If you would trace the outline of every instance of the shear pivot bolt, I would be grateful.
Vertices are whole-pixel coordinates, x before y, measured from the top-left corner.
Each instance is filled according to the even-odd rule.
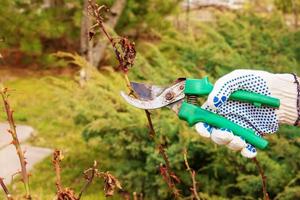
[[[168,100],[172,100],[174,98],[174,94],[170,92],[169,92],[165,95],[165,99]]]

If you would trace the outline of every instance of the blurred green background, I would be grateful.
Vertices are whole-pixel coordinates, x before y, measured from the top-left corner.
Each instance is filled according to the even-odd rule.
[[[223,147],[218,147],[211,142],[197,135],[193,128],[189,127],[168,110],[153,111],[152,116],[157,134],[154,140],[149,138],[146,118],[143,111],[133,108],[121,99],[118,91],[127,89],[122,75],[117,68],[117,64],[111,46],[107,46],[102,34],[98,34],[91,45],[84,36],[89,20],[83,16],[84,1],[75,0],[0,0],[0,55],[0,82],[11,89],[10,98],[17,122],[33,126],[38,131],[29,143],[38,146],[61,149],[65,156],[62,165],[63,185],[79,190],[83,182],[82,174],[95,160],[99,161],[100,167],[103,171],[108,170],[120,180],[124,189],[132,194],[133,192],[142,193],[145,199],[174,199],[159,171],[159,165],[164,162],[158,152],[156,143],[165,142],[172,169],[183,180],[178,186],[184,199],[192,199],[190,190],[191,182],[190,177],[184,166],[182,149],[187,148],[190,166],[197,171],[198,191],[202,199],[262,199],[262,186],[260,176],[253,162]],[[98,0],[98,4],[105,4],[116,9],[115,15],[108,15],[107,20],[116,19],[109,29],[112,34],[125,36],[136,43],[137,59],[129,74],[131,80],[167,85],[180,77],[200,78],[207,75],[213,81],[235,69],[262,69],[274,73],[287,72],[300,74],[300,35],[298,19],[300,8],[300,0],[199,1],[195,0]],[[267,188],[271,199],[300,199],[300,148],[299,129],[292,127],[282,127],[278,133],[267,137],[270,142],[270,149],[258,152],[258,158],[268,179]],[[34,168],[31,178],[31,190],[35,199],[52,199],[55,195],[55,176],[50,156]],[[104,199],[102,180],[97,180],[88,190],[83,199]],[[93,55],[88,55],[87,51],[93,52],[98,43],[103,49],[100,61],[91,66],[83,58],[94,62]],[[21,198],[23,192],[22,183],[15,181],[9,188]],[[89,71],[88,81],[80,88],[80,70]],[[4,111],[0,115],[1,122],[5,120]],[[113,199],[122,199],[118,195]],[[61,59],[62,55],[68,59]]]

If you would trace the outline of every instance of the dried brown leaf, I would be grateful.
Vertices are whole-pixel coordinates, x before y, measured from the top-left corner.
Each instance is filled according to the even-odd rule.
[[[76,196],[74,191],[68,188],[63,189],[62,191],[58,192],[57,196],[57,200],[78,200],[78,198]]]
[[[115,189],[123,190],[122,189],[122,187],[118,179],[112,175],[108,172],[104,173],[102,173],[102,177],[104,178],[104,182],[105,186],[104,187],[105,195],[106,197],[110,196],[114,196],[113,195],[115,191]]]
[[[128,72],[129,68],[133,66],[136,55],[135,44],[134,42],[130,42],[127,38],[123,37],[121,38],[115,39],[114,37],[113,41],[113,45],[116,56],[119,62],[119,69],[126,73]]]

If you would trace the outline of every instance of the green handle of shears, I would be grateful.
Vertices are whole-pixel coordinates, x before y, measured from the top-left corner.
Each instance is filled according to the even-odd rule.
[[[258,148],[263,149],[267,147],[268,141],[256,135],[254,131],[250,129],[246,129],[231,121],[223,117],[194,105],[184,102],[183,103],[178,114],[179,118],[188,122],[189,125],[192,126],[198,122],[203,122],[215,127],[220,128],[226,128],[232,131],[236,135],[241,137],[254,146]],[[252,92],[242,90],[238,90],[230,95],[229,99],[234,100],[251,103],[258,107],[265,106],[279,108],[280,104],[280,100],[272,97],[259,94]],[[201,79],[186,79],[185,86],[185,91],[184,91],[186,95],[205,96],[209,94],[213,89],[213,84],[210,83],[207,77]]]
[[[215,127],[220,128],[226,128],[230,130],[236,135],[241,137],[249,143],[256,147],[260,149],[265,149],[268,145],[268,141],[256,135],[254,131],[250,129],[246,129],[240,126],[221,116],[206,110],[194,105],[190,104],[186,102],[183,102],[178,114],[179,118],[188,122],[189,125],[192,126],[195,124],[199,122],[203,122]]]
[[[279,108],[280,104],[280,100],[276,98],[247,91],[241,90],[239,90],[232,93],[229,98],[232,100],[237,100],[239,101],[251,103],[258,107],[265,106],[273,107],[275,108]],[[186,79],[185,86],[185,94],[188,95],[205,96],[209,94],[213,89],[213,84],[210,83],[207,77],[206,77],[202,79]]]

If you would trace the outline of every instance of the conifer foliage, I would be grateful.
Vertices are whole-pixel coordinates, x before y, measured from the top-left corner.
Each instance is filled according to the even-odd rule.
[[[255,163],[221,147],[216,148],[211,142],[199,137],[193,129],[189,127],[168,110],[157,110],[152,113],[153,124],[156,134],[154,138],[149,137],[146,117],[143,111],[131,107],[117,94],[126,88],[122,74],[115,72],[119,70],[111,46],[106,49],[98,71],[81,57],[79,43],[83,1],[63,0],[53,4],[45,4],[41,1],[1,0],[0,9],[0,41],[1,55],[7,56],[7,52],[18,51],[26,54],[26,60],[21,60],[28,65],[38,61],[39,66],[60,65],[51,56],[53,52],[58,57],[67,57],[71,59],[71,63],[88,69],[91,75],[82,88],[70,88],[67,83],[61,87],[72,93],[72,98],[65,100],[65,105],[71,109],[74,128],[82,128],[82,138],[89,144],[97,144],[91,155],[98,155],[100,160],[104,155],[109,162],[104,164],[120,182],[104,172],[101,177],[108,181],[105,184],[108,197],[116,189],[142,194],[143,199],[173,199],[174,195],[166,182],[171,176],[165,176],[166,163],[159,150],[163,151],[168,158],[168,166],[180,181],[173,181],[182,197],[201,199],[258,199],[262,197],[262,182]],[[127,0],[126,6],[114,30],[109,30],[113,36],[117,34],[127,36],[128,40],[115,40],[119,44],[135,41],[134,65],[128,74],[129,80],[149,82],[159,85],[168,85],[180,77],[200,78],[208,75],[212,81],[233,70],[240,68],[261,69],[273,72],[294,72],[300,74],[300,31],[296,28],[291,29],[286,23],[285,16],[276,10],[270,13],[256,13],[252,9],[234,12],[209,9],[213,17],[210,21],[202,21],[194,11],[189,14],[189,30],[182,29],[184,22],[178,0]],[[259,152],[258,159],[267,179],[267,189],[270,199],[299,199],[300,179],[299,129],[291,127],[282,127],[278,134],[267,138],[270,142],[270,149]],[[299,2],[295,1],[275,1],[277,8],[287,14],[292,12],[289,2]],[[98,1],[98,5],[112,6],[115,1],[109,0]],[[120,54],[131,68],[131,58]],[[94,40],[102,41],[98,34],[94,34]],[[161,144],[165,149],[158,149],[157,144]],[[86,174],[91,175],[93,167]],[[183,152],[188,152],[183,160]],[[89,154],[81,157],[89,159]],[[63,187],[57,191],[66,191]],[[123,69],[127,74],[128,68]]]

